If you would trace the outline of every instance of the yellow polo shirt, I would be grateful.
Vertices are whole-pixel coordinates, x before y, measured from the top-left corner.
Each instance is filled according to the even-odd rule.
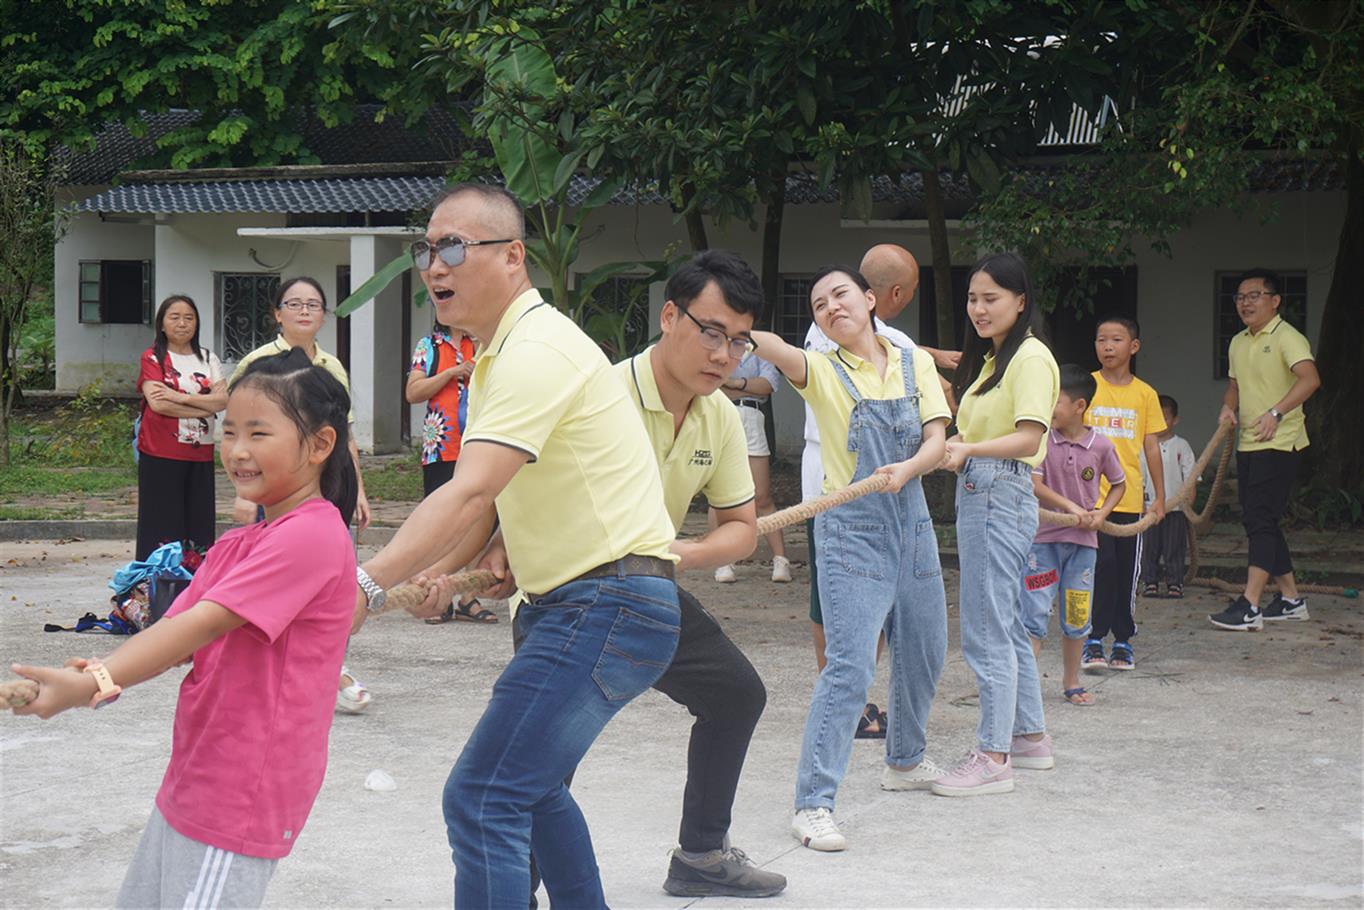
[[[505,311],[491,340],[481,351],[471,380],[464,443],[491,442],[522,450],[531,457],[495,500],[512,572],[523,590],[542,594],[598,566],[633,553],[675,560],[668,548],[674,538],[653,453],[639,416],[599,347],[568,318],[531,290],[514,300]]]
[[[1092,374],[1096,381],[1096,392],[1084,416],[1084,423],[1113,442],[1125,474],[1129,479],[1142,477],[1142,456],[1145,438],[1149,435],[1161,433],[1167,428],[1155,389],[1135,376],[1125,385],[1114,385],[1105,380],[1100,370]],[[1140,515],[1144,507],[1144,490],[1141,484],[1128,482],[1114,512]],[[1099,497],[1094,507],[1101,505],[1108,495],[1110,486],[1105,478],[1101,478]],[[1167,490],[1167,497],[1176,492]]]
[[[835,360],[841,365],[862,398],[877,400],[893,400],[905,397],[905,387],[901,363],[901,349],[879,335],[875,339],[887,353],[887,367],[884,379],[878,374],[872,361],[863,359],[841,347],[827,354],[805,352],[807,379],[805,387],[795,389],[811,407],[822,442],[821,455],[824,471],[823,491],[827,493],[850,484],[855,473],[857,453],[848,451],[848,433],[854,402],[840,379],[834,366]],[[911,351],[918,391],[921,423],[926,424],[937,419],[950,420],[950,411],[931,356],[918,347]]]
[[[665,505],[675,531],[680,530],[691,501],[699,491],[704,493],[711,507],[718,509],[734,508],[755,499],[755,488],[748,460],[745,434],[736,406],[720,391],[694,398],[675,435],[674,418],[662,402],[651,362],[653,345],[638,355],[615,365],[614,369],[643,420],[661,476]]]
[[[1256,440],[1253,423],[1283,398],[1297,379],[1291,368],[1301,362],[1314,360],[1308,340],[1295,328],[1277,315],[1258,333],[1253,335],[1248,328],[1234,336],[1229,345],[1229,378],[1236,381],[1239,395],[1238,420],[1239,449],[1245,452],[1263,450],[1296,451],[1307,447],[1309,442],[1305,427],[1305,416],[1302,405],[1285,413],[1273,439],[1263,443]]]
[[[1012,433],[1019,422],[1028,421],[1049,427],[1059,393],[1059,369],[1051,352],[1044,343],[1032,335],[1027,335],[1010,361],[999,384],[981,396],[974,391],[995,372],[994,352],[987,353],[979,375],[963,396],[957,415],[958,432],[964,442],[973,443],[995,439]],[[1035,467],[1042,463],[1046,453],[1046,435],[1044,431],[1036,452],[1019,460]]]
[[[287,352],[293,348],[281,335],[272,341],[262,345],[247,354],[237,363],[229,382],[229,386],[240,378],[249,364],[258,358]],[[312,359],[312,363],[325,369],[342,384],[350,395],[348,375],[345,368],[337,357],[326,352],[318,345],[314,344],[315,354]],[[353,405],[348,413],[348,422],[355,423]]]

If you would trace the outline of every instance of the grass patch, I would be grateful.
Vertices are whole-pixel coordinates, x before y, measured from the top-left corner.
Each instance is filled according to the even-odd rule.
[[[0,474],[0,496],[82,494],[93,494],[128,488],[137,485],[136,468],[130,464],[120,468],[66,468],[23,465],[11,468]]]
[[[366,493],[370,500],[389,501],[421,501],[423,494],[423,474],[421,465],[413,463],[392,461],[376,469],[367,469],[364,474],[364,480]]]
[[[84,506],[79,506],[60,508],[51,508],[20,506],[0,505],[0,520],[32,520],[39,521],[81,519],[86,517],[86,512]]]

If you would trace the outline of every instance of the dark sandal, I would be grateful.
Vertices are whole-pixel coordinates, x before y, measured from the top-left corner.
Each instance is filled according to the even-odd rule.
[[[481,607],[479,601],[475,599],[468,604],[460,605],[453,610],[453,618],[458,621],[467,622],[474,622],[482,624],[495,624],[499,622],[497,615],[492,611]]]
[[[858,722],[858,728],[855,734],[855,739],[885,739],[888,721],[887,713],[880,711],[878,706],[873,703],[868,703]],[[870,729],[874,723],[878,728],[874,730]]]
[[[436,625],[450,622],[454,617],[454,605],[452,602],[442,613],[436,616],[428,617],[423,620],[427,624]]]
[[[1075,700],[1089,694],[1086,688],[1082,687],[1063,690],[1063,698],[1069,704],[1079,707],[1091,707],[1096,703],[1093,701],[1086,702]]]

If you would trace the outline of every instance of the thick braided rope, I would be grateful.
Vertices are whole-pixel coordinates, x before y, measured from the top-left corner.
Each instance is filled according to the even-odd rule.
[[[383,608],[378,613],[385,613],[417,606],[427,597],[428,588],[415,584],[409,583],[396,586],[388,592]],[[453,592],[458,594],[482,591],[497,584],[498,580],[490,570],[477,570],[449,575]]]
[[[1167,506],[1189,506],[1193,502],[1198,478],[1206,469],[1218,447],[1226,438],[1234,427],[1231,423],[1222,423],[1210,439],[1198,459],[1191,475],[1175,496],[1167,499]],[[1106,521],[1099,527],[1102,532],[1114,537],[1130,537],[1138,535],[1153,526],[1157,520],[1155,513],[1148,513],[1136,522],[1129,524],[1116,524]],[[1044,523],[1066,527],[1079,526],[1079,516],[1039,508],[1039,519]]]
[[[759,537],[795,524],[801,523],[819,514],[871,493],[883,490],[890,480],[886,475],[872,474],[864,479],[832,492],[772,513],[757,519],[757,533]]]
[[[1233,445],[1227,444],[1222,451],[1217,471],[1210,489],[1208,497],[1201,511],[1186,510],[1189,520],[1189,531],[1188,535],[1189,555],[1185,576],[1185,583],[1190,582],[1197,576],[1201,555],[1200,537],[1211,529],[1213,515],[1220,499],[1227,475],[1233,449]]]
[[[37,699],[40,684],[35,681],[27,679],[18,679],[0,683],[0,709],[22,707]]]

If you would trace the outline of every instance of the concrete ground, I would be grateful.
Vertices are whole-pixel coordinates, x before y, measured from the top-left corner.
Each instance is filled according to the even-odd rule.
[[[879,791],[880,742],[858,740],[836,811],[851,844],[843,854],[820,854],[798,847],[788,832],[795,766],[813,675],[803,567],[792,586],[772,585],[760,564],[741,566],[741,584],[721,587],[706,577],[685,582],[719,618],[768,683],[769,706],[754,738],[736,807],[732,838],[760,864],[789,876],[787,892],[766,902],[673,900],[660,890],[677,827],[689,722],[686,712],[655,692],[636,700],[608,727],[585,761],[573,789],[591,824],[608,898],[615,907],[1095,906],[1359,906],[1364,903],[1364,810],[1361,775],[1364,619],[1359,601],[1314,596],[1311,623],[1280,624],[1261,634],[1215,633],[1203,617],[1223,601],[1203,591],[1182,601],[1142,601],[1135,673],[1089,677],[1100,703],[1089,709],[1061,704],[1056,643],[1044,650],[1044,694],[1059,760],[1053,772],[1020,772],[1014,794],[965,800]],[[511,649],[505,610],[502,624],[428,626],[400,615],[374,620],[352,644],[349,663],[376,695],[369,714],[336,718],[328,777],[298,847],[279,867],[266,902],[273,907],[436,907],[450,904],[451,871],[439,806],[442,783]],[[0,715],[0,907],[108,906],[118,888],[168,758],[178,675],[174,672],[133,690],[108,711],[75,711],[48,722]],[[106,653],[117,641],[42,632],[43,622],[70,624],[87,610],[107,612],[106,580],[131,554],[127,544],[94,541],[3,543],[0,552],[0,658],[54,664],[69,656]],[[953,639],[930,724],[930,755],[952,762],[971,746],[977,713],[975,685],[956,644],[955,572],[947,572]],[[392,793],[365,790],[365,777],[382,768],[398,782]],[[870,699],[885,700],[884,666]]]

